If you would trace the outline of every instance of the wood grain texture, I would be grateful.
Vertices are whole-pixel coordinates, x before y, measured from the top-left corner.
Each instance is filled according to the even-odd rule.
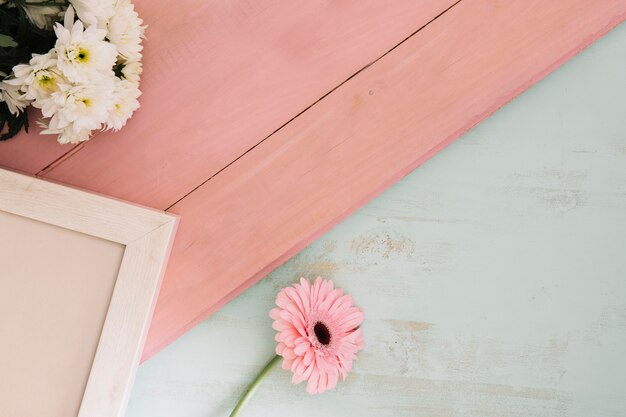
[[[41,117],[40,112],[33,109],[29,109],[30,124],[29,133],[22,132],[12,139],[0,142],[0,166],[30,174],[35,174],[62,156],[72,148],[58,144],[53,136],[38,134],[42,129],[37,126],[35,122],[37,118]]]
[[[161,281],[164,273],[178,221],[176,216],[106,198],[20,174],[0,169],[0,211],[76,232],[124,245],[118,252],[121,256],[111,270],[115,272],[110,283],[114,291],[107,293],[107,300],[103,305],[106,316],[102,324],[101,317],[94,321],[100,323],[96,333],[97,348],[93,362],[89,361],[89,377],[80,394],[84,392],[77,417],[123,417],[137,367],[139,363]],[[63,337],[63,324],[68,322],[61,320],[54,337]],[[11,247],[1,252],[4,257],[11,257]],[[30,269],[26,266],[13,268],[20,273]],[[20,388],[27,396],[30,386],[26,385]],[[78,270],[79,275],[89,272]],[[83,311],[74,314],[90,314]],[[9,333],[1,337],[12,337]],[[64,289],[71,291],[71,285]]]
[[[434,154],[454,139],[626,18],[626,3],[620,0],[512,1],[479,0],[461,2],[371,66],[347,82],[173,207],[172,212],[182,215],[182,222],[148,339],[145,358],[153,354],[296,253],[318,236]]]
[[[318,2],[304,6],[280,2],[205,2],[173,13],[146,0],[140,0],[137,5],[150,27],[147,45],[144,106],[124,131],[130,140],[105,136],[73,149],[73,153],[44,172],[46,176],[97,191],[164,208],[204,181],[210,180],[171,209],[184,215],[182,234],[157,312],[157,321],[148,345],[152,353],[242,291],[337,222],[531,84],[623,19],[626,5],[618,0],[560,0],[551,2],[501,1],[464,1],[276,132],[272,132],[446,7],[453,2]],[[55,160],[58,154],[31,156],[11,147],[0,147],[0,164],[15,163],[27,172]],[[228,165],[269,134],[269,138],[237,161]],[[166,119],[176,114],[175,123]]]
[[[94,357],[92,371],[88,381],[78,417],[124,417],[137,369],[143,350],[145,340],[162,278],[176,228],[176,222],[172,217],[169,221],[126,246],[119,272],[119,276],[114,289],[106,320],[102,329],[101,341]]]
[[[474,129],[140,367],[127,417],[224,417],[275,349],[268,313],[278,290],[302,276],[326,275],[352,295],[365,312],[365,346],[346,382],[324,395],[308,396],[303,385],[291,386],[288,372],[273,371],[241,416],[375,417],[577,417],[626,415],[626,279],[626,105],[626,25],[620,26]]]
[[[138,1],[137,5],[149,26],[144,61],[142,108],[120,134],[105,133],[86,145],[70,158],[45,173],[46,177],[152,207],[165,209],[198,186],[353,74],[379,57],[452,4],[457,0],[394,1],[335,1],[287,2],[278,0],[260,1],[191,1],[177,2],[175,14],[161,2]]]
[[[0,209],[25,217],[44,222],[104,239],[126,244],[130,244],[162,226],[173,221],[177,217],[155,210],[141,207],[36,178],[0,168]]]

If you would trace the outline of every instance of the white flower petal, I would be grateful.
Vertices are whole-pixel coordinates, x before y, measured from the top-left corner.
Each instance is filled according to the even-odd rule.
[[[81,21],[72,22],[68,19],[65,26],[57,23],[54,28],[57,38],[55,49],[57,60],[57,66],[65,78],[74,83],[88,83],[113,74],[113,66],[116,62],[117,54],[115,46],[109,42],[105,41],[106,31],[90,25],[85,30]],[[67,14],[72,13],[72,8],[70,7]]]
[[[115,12],[115,0],[71,0],[70,2],[75,10],[78,17],[81,20],[88,26],[93,25],[104,30],[108,22]]]
[[[117,79],[113,95],[114,106],[110,113],[106,124],[108,129],[111,129],[117,131],[123,127],[136,109],[138,109],[140,105],[137,99],[141,94],[141,93],[136,84],[127,80],[121,79]]]
[[[115,7],[115,13],[110,19],[107,26],[108,32],[107,39],[116,46],[118,53],[126,59],[132,61],[138,61],[141,57],[141,52],[143,48],[141,42],[144,36],[145,28],[143,25],[143,21],[138,15],[134,9],[134,5],[128,0],[118,0]]]
[[[31,101],[25,98],[20,90],[21,86],[11,84],[7,81],[13,77],[9,77],[9,79],[0,82],[0,102],[6,102],[10,112],[16,116],[20,114],[30,103]]]

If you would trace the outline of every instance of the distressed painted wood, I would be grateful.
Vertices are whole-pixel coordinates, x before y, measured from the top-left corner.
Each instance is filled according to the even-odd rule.
[[[143,16],[150,25],[145,48],[142,107],[121,134],[105,132],[63,163],[46,172],[46,177],[152,207],[166,209],[360,69],[378,58],[451,5],[457,0],[394,1],[331,1],[295,2],[275,0],[253,1],[178,1],[175,14],[161,2],[144,1],[138,2]]]
[[[622,20],[626,7],[622,0],[561,0],[550,2],[463,0],[429,26],[354,77],[298,117],[289,120],[450,5],[452,1],[406,2],[315,3],[304,6],[280,2],[207,2],[173,14],[144,0],[137,5],[151,27],[147,46],[144,106],[121,135],[102,137],[76,149],[41,174],[47,177],[164,209],[203,182],[209,181],[171,208],[183,216],[181,236],[157,311],[157,321],[148,343],[152,353],[229,300],[436,151]],[[18,157],[18,169],[29,171],[43,168],[59,154],[30,156],[0,144],[0,164]],[[269,135],[268,139],[235,161],[247,150]],[[175,124],[167,120],[176,114]]]
[[[173,207],[171,211],[182,216],[181,225],[148,339],[145,357],[153,354],[279,265],[357,208],[416,167],[464,132],[623,20],[626,15],[626,2],[620,0],[510,1],[479,0],[461,2],[371,66],[347,82]]]
[[[249,381],[271,356],[274,345],[269,312],[276,292],[302,275],[330,277],[352,294],[367,314],[363,327],[366,345],[346,383],[331,392],[310,397],[301,386],[291,386],[287,372],[274,371],[241,416],[276,416],[479,417],[490,416],[557,417],[626,416],[626,280],[626,116],[626,53],[626,25],[622,25],[460,139],[139,368],[127,417],[226,417]]]
[[[129,245],[167,223],[174,221],[175,217],[161,212],[118,201],[33,177],[6,170],[0,168],[0,209],[18,215],[97,237]]]

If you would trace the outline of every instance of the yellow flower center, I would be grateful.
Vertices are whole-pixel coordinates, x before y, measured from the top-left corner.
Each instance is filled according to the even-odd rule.
[[[43,71],[38,74],[36,79],[40,89],[50,92],[55,91],[57,87],[57,82],[56,78],[47,71]]]
[[[91,106],[92,103],[90,99],[86,98],[85,98],[81,100],[87,107]]]
[[[76,56],[76,60],[80,63],[87,63],[89,60],[89,51],[83,48],[79,48]]]
[[[56,85],[56,81],[55,78],[49,75],[43,75],[37,79],[40,87],[43,89],[47,90],[51,90],[55,89]]]

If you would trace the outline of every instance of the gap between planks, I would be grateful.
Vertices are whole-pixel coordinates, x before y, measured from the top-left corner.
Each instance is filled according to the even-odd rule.
[[[345,84],[353,78],[371,66],[390,53],[427,26],[447,12],[463,0],[458,0],[448,7],[395,45],[387,51],[355,72],[316,100],[312,103],[280,126],[253,146],[248,149],[216,172],[204,181],[182,196],[172,203],[167,206],[166,211],[168,211],[174,206],[232,165],[236,162],[286,126],[321,101],[330,94]]]
[[[179,198],[166,206],[165,211],[169,210],[175,205],[226,169],[246,154],[253,150],[259,145],[318,103],[334,91],[342,86],[354,77],[387,55],[427,26],[464,0],[458,0],[414,31],[384,53],[356,71],[334,87],[329,90],[305,108],[284,123],[258,142],[213,174]],[[44,176],[67,159],[70,158],[80,151],[86,145],[86,141],[75,146],[36,173],[37,176]],[[92,139],[93,140],[97,136],[97,132]]]
[[[428,27],[423,37],[419,34],[345,86],[293,121],[259,146],[254,157],[243,157],[231,168],[173,207],[189,225],[177,240],[170,268],[159,303],[144,360],[278,265],[321,234],[544,76],[624,20],[626,16],[626,3],[614,0],[596,2],[563,0],[558,2],[526,1],[488,1],[464,2]],[[318,178],[302,177],[311,164],[317,165]],[[347,135],[353,137],[350,146],[334,146]],[[375,100],[367,100],[367,90],[375,91]],[[487,18],[493,25],[483,25]]]
[[[86,144],[86,141],[81,143],[74,146],[69,150],[54,160],[45,167],[35,174],[39,177],[44,177],[46,174],[64,161],[80,151]]]
[[[105,133],[70,157],[46,170],[45,177],[151,207],[165,209],[266,138],[329,91],[384,54],[425,23],[453,4],[457,0],[425,0],[418,3],[395,0],[383,3],[373,0],[365,0],[358,3],[313,1],[304,6],[273,0],[254,4],[239,0],[232,2],[207,1],[200,8],[159,25],[152,25],[145,51],[142,107],[124,129],[124,136],[130,140],[119,141],[119,135]],[[158,21],[163,12],[145,0],[146,22]],[[193,82],[180,84],[179,79],[198,76],[198,69],[207,72]],[[50,154],[50,159],[36,170],[49,164],[55,156]]]

